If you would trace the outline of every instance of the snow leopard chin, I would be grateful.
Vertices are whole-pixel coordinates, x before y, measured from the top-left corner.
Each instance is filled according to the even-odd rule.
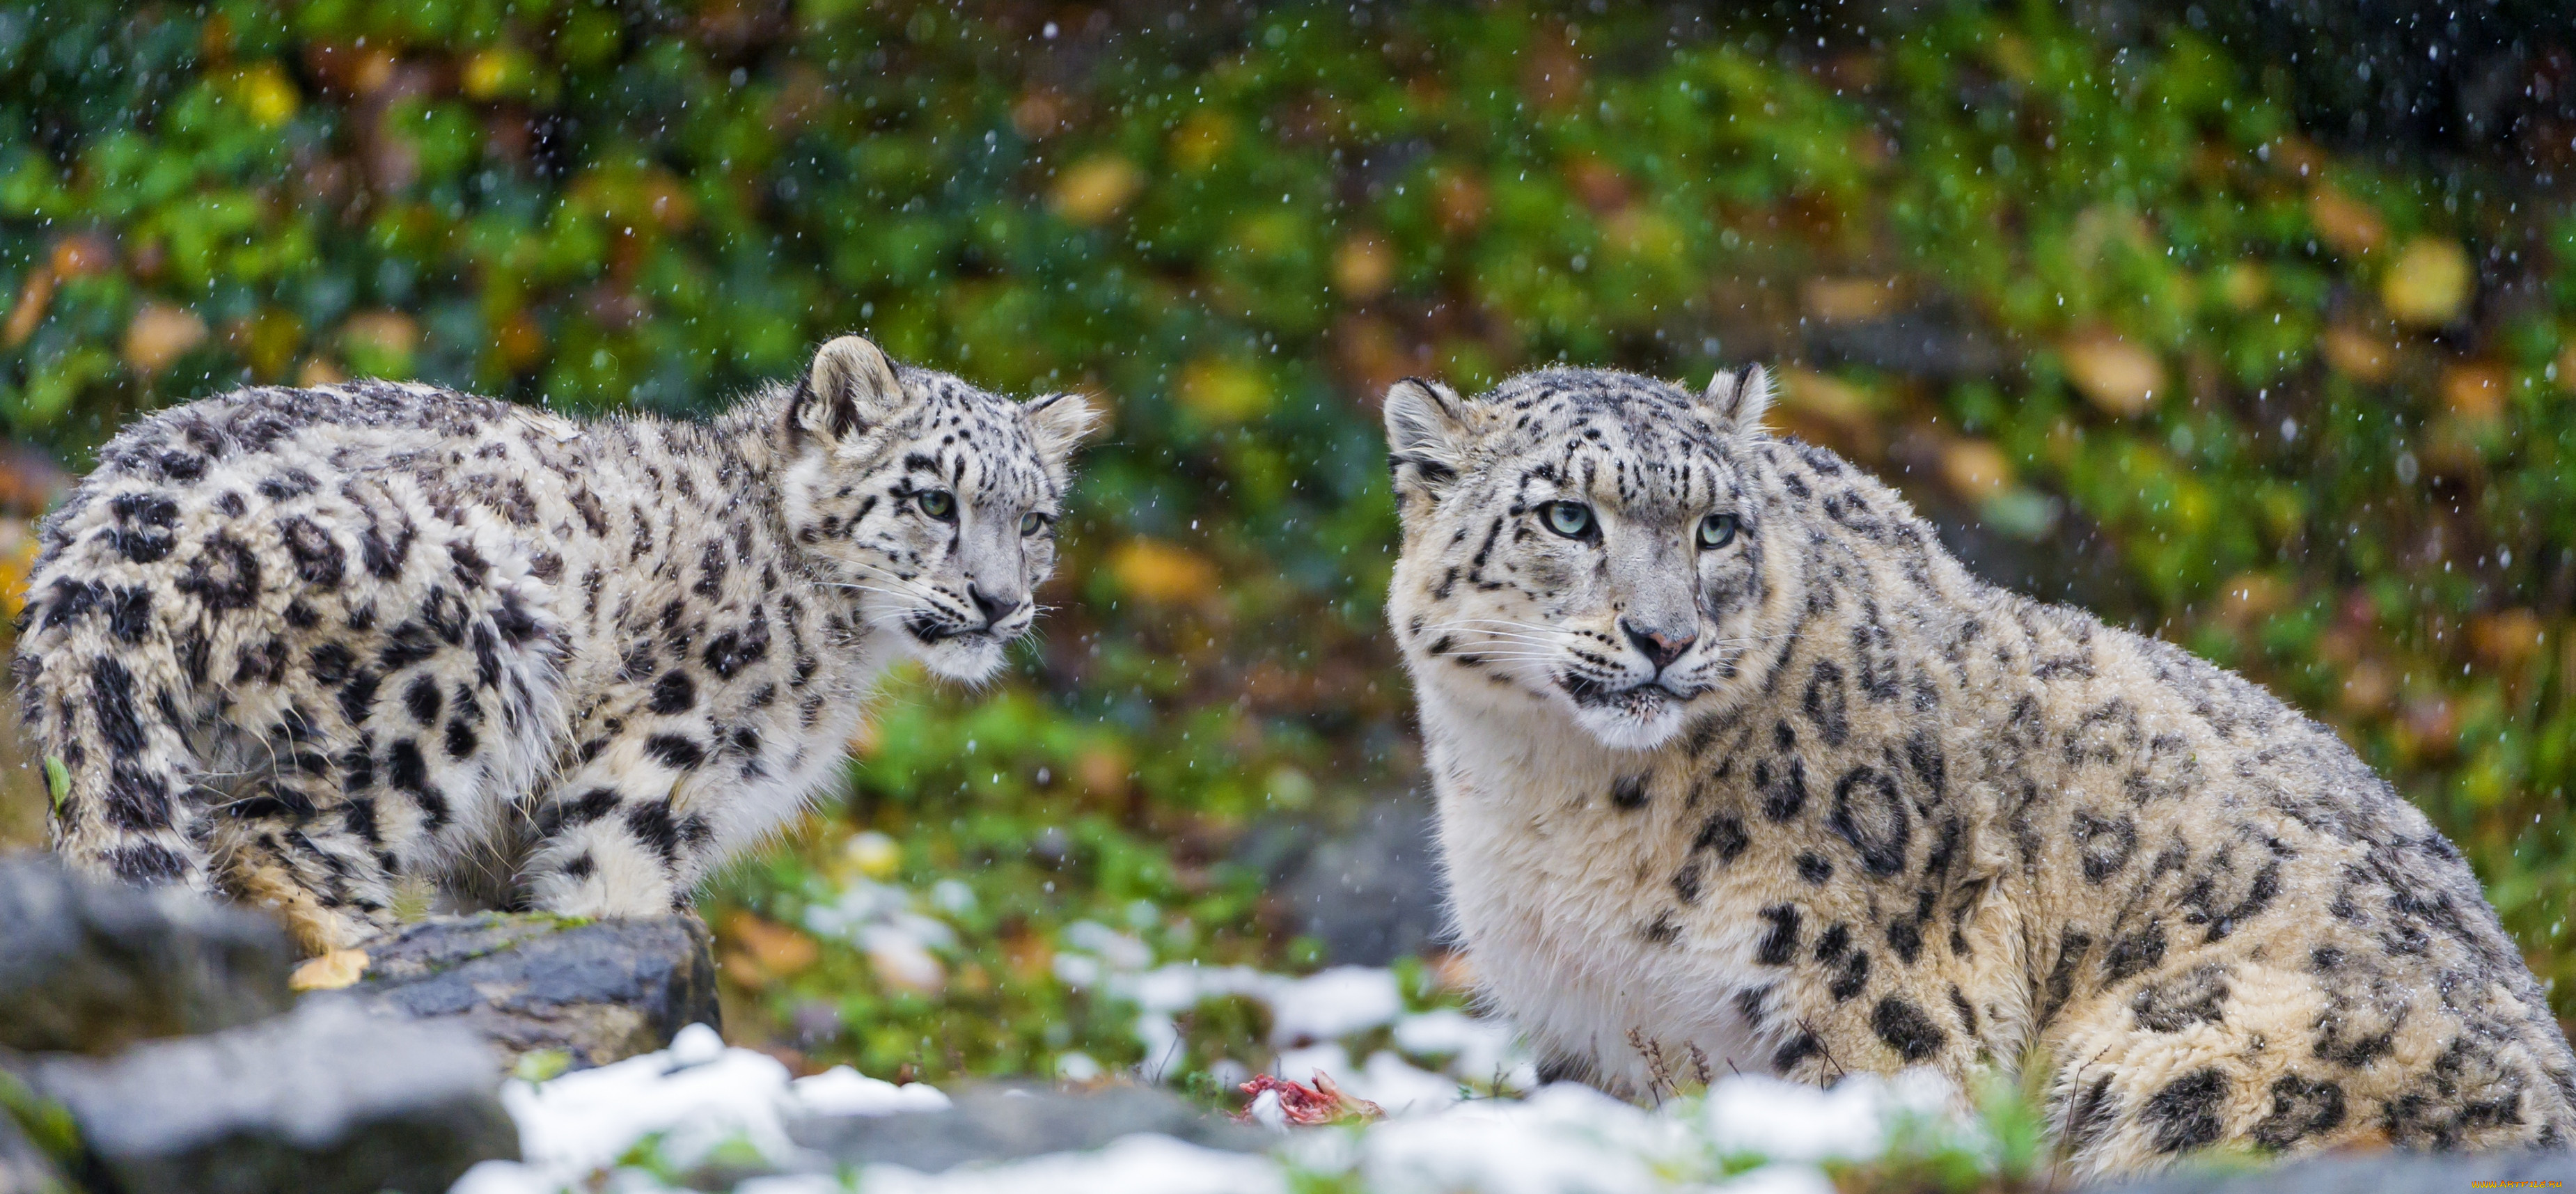
[[[1657,685],[1643,685],[1618,693],[1589,699],[1568,695],[1564,703],[1576,725],[1604,746],[1614,750],[1651,752],[1671,741],[1687,723],[1688,702]]]
[[[970,686],[982,686],[1000,674],[1006,662],[1005,641],[991,633],[971,632],[943,638],[920,648],[915,654],[932,674],[946,680]]]

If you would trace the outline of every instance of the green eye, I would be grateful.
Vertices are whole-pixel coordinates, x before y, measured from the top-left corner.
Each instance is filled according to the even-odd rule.
[[[1020,533],[1024,536],[1034,536],[1044,531],[1052,520],[1047,515],[1036,512],[1029,512],[1020,519]]]
[[[1575,502],[1557,501],[1547,503],[1540,508],[1542,520],[1552,532],[1570,538],[1579,538],[1589,533],[1594,524],[1594,514],[1588,506]]]
[[[1738,529],[1738,519],[1731,514],[1712,514],[1705,517],[1699,525],[1697,538],[1700,546],[1705,549],[1713,549],[1725,546],[1734,538]]]
[[[916,495],[915,501],[922,513],[936,520],[951,521],[956,515],[956,501],[953,493],[943,490],[925,490]]]

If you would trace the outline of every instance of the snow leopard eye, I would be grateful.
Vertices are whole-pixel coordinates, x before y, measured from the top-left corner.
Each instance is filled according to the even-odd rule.
[[[1047,515],[1036,512],[1025,513],[1020,521],[1020,532],[1024,537],[1037,535],[1046,529],[1052,520]]]
[[[924,515],[940,521],[950,521],[955,518],[956,506],[954,494],[945,490],[923,490],[915,496],[915,503]]]
[[[1552,531],[1567,538],[1580,538],[1587,534],[1594,526],[1594,514],[1588,506],[1571,501],[1556,501],[1539,507],[1543,522]]]
[[[1705,517],[1699,525],[1697,537],[1699,545],[1704,549],[1722,548],[1734,538],[1738,528],[1738,519],[1730,514],[1712,514]]]

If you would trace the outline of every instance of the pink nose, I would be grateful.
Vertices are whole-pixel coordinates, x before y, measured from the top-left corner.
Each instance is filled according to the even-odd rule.
[[[1696,642],[1696,631],[1676,633],[1660,630],[1643,630],[1623,620],[1619,625],[1629,641],[1643,653],[1659,671],[1669,666],[1689,650]]]

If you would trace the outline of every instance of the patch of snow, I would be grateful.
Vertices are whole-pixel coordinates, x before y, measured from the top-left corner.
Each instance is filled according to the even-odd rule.
[[[1267,997],[1274,1016],[1273,1045],[1288,1045],[1303,1041],[1335,1039],[1389,1024],[1403,1013],[1403,1000],[1394,973],[1386,968],[1341,966],[1274,986]]]
[[[866,924],[857,930],[857,939],[874,972],[884,984],[897,990],[919,993],[936,993],[944,986],[946,975],[944,966],[930,951],[925,937],[916,927],[899,922]],[[930,923],[946,933],[946,926],[934,921]]]
[[[796,1079],[790,1083],[790,1095],[796,1111],[804,1115],[869,1116],[947,1109],[952,1104],[947,1096],[936,1088],[923,1083],[899,1084],[865,1076],[846,1064],[818,1074]]]
[[[1260,1092],[1244,1110],[1244,1118],[1255,1124],[1285,1133],[1289,1126],[1279,1093],[1274,1089],[1267,1089]]]
[[[1078,1084],[1086,1084],[1099,1078],[1105,1072],[1100,1063],[1087,1053],[1078,1050],[1067,1052],[1059,1056],[1056,1063],[1056,1074],[1062,1080]]]
[[[1681,1188],[1670,1175],[1692,1172],[1704,1162],[1705,1150],[1687,1124],[1570,1083],[1543,1088],[1524,1100],[1488,1100],[1466,1103],[1438,1114],[1393,1119],[1371,1126],[1360,1136],[1355,1168],[1369,1190],[1434,1190],[1496,1194],[1620,1194]]]
[[[1789,1162],[1872,1158],[1886,1150],[1888,1130],[1900,1117],[1942,1118],[1956,1103],[1956,1088],[1933,1070],[1916,1069],[1889,1079],[1870,1074],[1853,1074],[1829,1090],[1762,1076],[1733,1076],[1710,1089],[1702,1110],[1706,1134],[1720,1154],[1752,1154]]]
[[[1085,920],[1076,922],[1065,927],[1059,935],[1065,947],[1095,954],[1112,969],[1123,971],[1141,970],[1153,963],[1152,951],[1139,937],[1118,932],[1097,922]]]
[[[1304,977],[1268,973],[1242,966],[1214,967],[1179,962],[1135,973],[1111,974],[1104,979],[1109,995],[1135,1003],[1140,1011],[1133,1030],[1148,1061],[1141,1073],[1148,1080],[1163,1080],[1159,1067],[1181,1051],[1178,1017],[1209,999],[1239,996],[1259,1001],[1273,1013],[1272,1045],[1282,1050],[1271,1071],[1300,1082],[1320,1067],[1357,1093],[1369,1086],[1396,1092],[1395,1104],[1441,1106],[1455,1100],[1454,1079],[1492,1083],[1498,1078],[1512,1090],[1535,1087],[1535,1066],[1517,1049],[1512,1029],[1498,1021],[1476,1019],[1452,1008],[1408,1015],[1395,974],[1385,968],[1337,967]],[[1355,1070],[1341,1040],[1392,1025],[1400,1050],[1426,1059],[1448,1057],[1436,1075],[1393,1055],[1386,1062],[1370,1061],[1389,1077],[1377,1083]],[[1086,981],[1102,977],[1098,964],[1090,955],[1059,953],[1056,958],[1060,978],[1071,957]],[[1428,1099],[1428,1078],[1438,1078],[1446,1098]]]
[[[1124,1137],[1094,1152],[1055,1154],[995,1165],[962,1167],[932,1176],[888,1165],[870,1165],[861,1174],[861,1188],[872,1194],[1284,1194],[1288,1187],[1284,1171],[1275,1158],[1214,1150],[1160,1135],[1143,1134]],[[837,1186],[811,1186],[815,1194],[841,1189]]]
[[[930,897],[932,905],[944,913],[954,916],[969,913],[976,907],[977,901],[971,887],[961,880],[950,878],[939,880],[931,889]]]
[[[908,909],[911,897],[907,889],[861,878],[851,880],[832,901],[808,904],[803,917],[806,927],[817,935],[853,941],[858,930],[866,925],[879,922]]]
[[[878,1164],[858,1174],[869,1194],[1217,1194],[1285,1192],[1296,1170],[1380,1194],[1426,1190],[1482,1194],[1831,1194],[1817,1161],[1880,1157],[1906,1122],[1962,1127],[1957,1090],[1936,1074],[1919,1070],[1888,1079],[1856,1074],[1828,1091],[1756,1076],[1724,1078],[1701,1099],[1682,1099],[1651,1111],[1569,1083],[1545,1087],[1523,1099],[1461,1099],[1456,1079],[1417,1068],[1394,1050],[1378,1050],[1355,1068],[1343,1043],[1330,1041],[1284,1052],[1279,1072],[1299,1080],[1321,1068],[1351,1096],[1384,1106],[1390,1118],[1347,1129],[1281,1130],[1272,1156],[1217,1152],[1159,1136],[1130,1136],[1097,1151],[966,1166],[934,1175]],[[523,1163],[486,1162],[467,1173],[450,1194],[550,1194],[574,1188],[636,1192],[664,1189],[639,1169],[601,1174],[638,1143],[656,1135],[660,1163],[685,1170],[724,1142],[739,1140],[784,1169],[804,1171],[743,1182],[736,1194],[842,1194],[847,1188],[787,1139],[784,1125],[803,1114],[884,1114],[945,1108],[949,1099],[933,1087],[885,1083],[844,1067],[797,1081],[765,1054],[724,1048],[711,1029],[688,1029],[668,1050],[537,1084],[511,1081],[502,1096],[522,1132]],[[1432,1013],[1395,1020],[1409,1048],[1425,1054],[1476,1049],[1485,1028]],[[1248,1109],[1254,1122],[1283,1127],[1279,1095],[1267,1092]],[[1751,1156],[1769,1162],[1728,1179],[1712,1181],[1722,1161]]]
[[[669,1163],[686,1168],[725,1142],[740,1139],[774,1164],[789,1164],[800,1151],[786,1135],[786,1121],[803,1113],[877,1114],[946,1108],[950,1100],[937,1089],[917,1084],[901,1086],[865,1077],[846,1067],[791,1082],[786,1066],[757,1051],[726,1047],[712,1028],[692,1024],[664,1050],[537,1083],[511,1079],[499,1094],[520,1132],[522,1161],[480,1163],[459,1180],[450,1194],[553,1194],[612,1164],[642,1139],[660,1134],[659,1152]]]
[[[562,1076],[542,1084],[509,1083],[501,1090],[503,1102],[520,1128],[524,1163],[548,1172],[571,1175],[609,1164],[644,1135],[664,1132],[663,1153],[684,1165],[738,1135],[767,1157],[782,1160],[793,1151],[781,1115],[789,1084],[788,1070],[775,1059],[750,1050],[726,1049],[712,1028],[694,1024],[680,1033],[668,1050]]]
[[[1052,1154],[992,1165],[967,1165],[932,1175],[890,1165],[872,1165],[859,1172],[859,1188],[871,1194],[1284,1194],[1288,1187],[1284,1170],[1274,1158],[1213,1150],[1152,1133],[1127,1136],[1093,1152]],[[851,1187],[819,1173],[753,1178],[736,1186],[734,1194],[845,1194]]]
[[[1407,1054],[1427,1058],[1447,1057],[1442,1071],[1464,1079],[1499,1083],[1514,1089],[1532,1089],[1538,1085],[1533,1062],[1517,1050],[1513,1028],[1499,1019],[1474,1017],[1455,1008],[1443,1008],[1404,1016],[1396,1022],[1393,1033],[1396,1046]]]
[[[1089,955],[1060,951],[1052,957],[1051,968],[1054,976],[1069,987],[1084,989],[1096,985],[1101,977],[1102,968],[1100,960]]]
[[[1341,1087],[1353,1096],[1376,1103],[1391,1116],[1440,1110],[1460,1102],[1462,1094],[1458,1079],[1417,1068],[1393,1051],[1381,1050],[1373,1053],[1356,1073],[1335,1076]]]

